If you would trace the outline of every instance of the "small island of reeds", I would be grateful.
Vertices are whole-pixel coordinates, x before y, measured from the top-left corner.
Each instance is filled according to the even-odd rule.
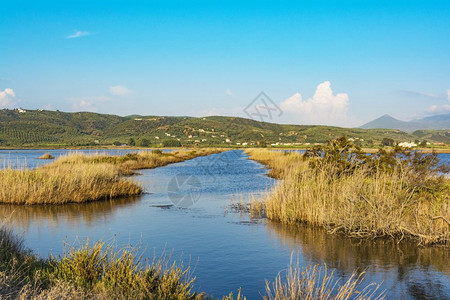
[[[46,159],[50,160],[55,158],[52,154],[48,153],[47,153],[43,154],[43,155],[38,158],[40,159]]]
[[[141,194],[143,190],[138,183],[127,180],[125,176],[133,175],[137,169],[154,168],[222,151],[217,149],[199,149],[197,150],[183,150],[165,153],[158,150],[127,154],[122,156],[115,156],[99,154],[91,155],[76,153],[63,156],[48,164],[34,169],[21,168],[17,169],[10,167],[0,170],[0,203],[17,204],[58,204],[87,202]]]

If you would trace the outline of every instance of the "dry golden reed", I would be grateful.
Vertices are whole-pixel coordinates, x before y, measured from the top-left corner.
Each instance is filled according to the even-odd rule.
[[[266,294],[264,299],[271,300],[293,300],[300,299],[321,300],[332,299],[336,300],[351,299],[363,300],[364,299],[384,299],[386,295],[385,291],[380,291],[380,285],[373,283],[365,285],[363,283],[365,272],[360,273],[354,272],[345,282],[341,283],[334,273],[328,271],[326,265],[312,265],[302,269],[298,264],[291,264],[282,276],[281,272],[276,278],[274,282],[266,282]]]

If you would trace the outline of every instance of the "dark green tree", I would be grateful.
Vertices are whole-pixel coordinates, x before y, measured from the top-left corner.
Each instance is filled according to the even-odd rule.
[[[170,140],[164,140],[163,142],[163,146],[166,147],[180,147],[182,146],[180,141],[176,140],[172,140],[174,139]]]
[[[149,147],[150,143],[150,141],[148,139],[144,138],[143,137],[140,141],[139,145],[142,147]]]
[[[395,141],[393,139],[389,138],[383,138],[381,144],[384,146],[394,146]]]

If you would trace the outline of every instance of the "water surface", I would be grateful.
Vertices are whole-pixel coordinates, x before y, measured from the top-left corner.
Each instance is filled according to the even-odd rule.
[[[144,185],[146,193],[139,197],[83,204],[72,204],[57,206],[25,206],[0,205],[0,216],[9,216],[16,230],[23,234],[27,245],[42,257],[62,254],[64,241],[71,243],[84,239],[114,241],[121,245],[130,244],[143,247],[147,257],[173,251],[173,257],[181,258],[195,268],[195,289],[220,297],[240,287],[248,299],[260,299],[263,293],[265,280],[271,280],[289,264],[292,252],[296,261],[303,266],[314,263],[324,263],[345,281],[355,269],[367,270],[366,282],[383,282],[382,288],[388,291],[389,298],[418,299],[425,298],[444,299],[450,297],[450,251],[439,248],[417,248],[414,243],[405,241],[399,244],[388,240],[362,241],[329,234],[322,230],[305,227],[286,227],[262,220],[252,221],[244,214],[233,212],[229,209],[230,201],[246,201],[253,196],[257,197],[269,190],[276,182],[266,176],[267,170],[260,164],[251,160],[241,151],[237,150],[195,159],[151,170],[139,170],[143,175],[131,177]],[[177,207],[172,204],[183,196],[185,207]]]

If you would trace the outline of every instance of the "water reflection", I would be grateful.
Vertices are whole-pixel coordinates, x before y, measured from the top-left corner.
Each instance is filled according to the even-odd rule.
[[[421,299],[425,298],[444,299],[449,295],[450,289],[449,285],[450,281],[449,277],[436,276],[436,270],[450,277],[450,252],[440,247],[419,247],[412,241],[405,240],[398,242],[388,239],[366,240],[347,238],[334,234],[329,234],[323,229],[304,226],[285,226],[271,222],[267,222],[267,231],[269,238],[274,239],[287,246],[293,251],[300,251],[303,258],[315,263],[324,263],[329,267],[335,268],[340,276],[347,275],[356,269],[361,270],[367,270],[368,278],[384,282],[383,288],[388,290],[390,296]]]
[[[115,214],[122,209],[134,205],[142,197],[138,196],[115,199],[78,204],[77,203],[60,205],[33,205],[29,206],[23,205],[0,204],[0,219],[6,220],[21,231],[28,231],[31,226],[39,226],[41,222],[45,222],[50,228],[57,228],[63,223],[73,226],[85,225],[90,228],[100,221],[107,221],[114,218]]]

